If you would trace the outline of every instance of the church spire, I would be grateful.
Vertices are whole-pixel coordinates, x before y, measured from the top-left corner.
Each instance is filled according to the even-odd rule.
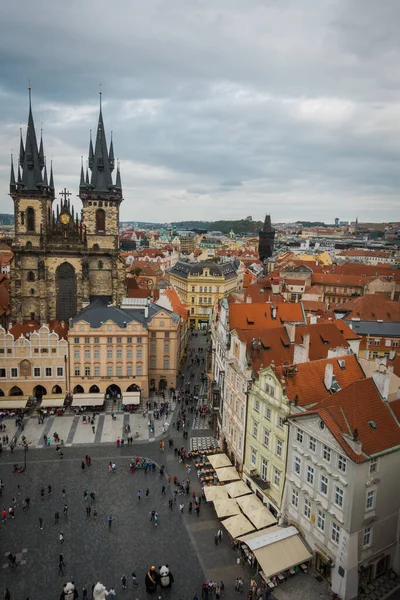
[[[112,131],[111,133],[111,138],[109,154],[109,163],[111,172],[114,170],[115,166],[114,151],[113,146]]]
[[[47,168],[46,163],[44,163],[43,183],[43,185],[46,187],[48,187],[48,183]]]
[[[42,183],[42,171],[44,163],[43,143],[40,148],[41,155],[39,153],[31,104],[31,88],[29,85],[29,112],[26,136],[25,149],[20,152],[20,159],[22,170],[22,184],[26,190],[36,191]],[[43,160],[42,162],[41,156],[43,156]]]
[[[53,173],[52,162],[51,160],[50,176],[50,180],[49,185],[50,189],[54,191],[54,184]]]
[[[41,135],[39,153],[39,160],[40,166],[42,169],[45,165],[45,160],[43,146],[43,130],[41,130]]]
[[[122,188],[120,170],[120,164],[118,160],[117,162],[117,167],[116,182],[115,187],[119,190],[123,189]]]
[[[113,186],[109,157],[107,149],[107,145],[104,125],[102,113],[102,106],[101,99],[102,93],[100,90],[100,107],[95,146],[93,159],[92,160],[92,167],[90,164],[90,151],[89,154],[89,166],[92,170],[91,185],[95,191],[105,192],[110,190]]]
[[[83,155],[81,158],[81,166],[80,183],[80,187],[85,186],[84,168],[83,167]]]
[[[10,191],[11,191],[15,190],[16,186],[15,176],[13,160],[13,155],[11,155],[11,164],[10,183]]]
[[[22,128],[20,128],[20,145],[19,160],[19,164],[21,165],[23,164],[25,152],[23,143],[22,132]]]
[[[89,168],[92,169],[94,156],[93,146],[92,139],[92,132],[90,129],[90,136],[89,151],[88,160]]]

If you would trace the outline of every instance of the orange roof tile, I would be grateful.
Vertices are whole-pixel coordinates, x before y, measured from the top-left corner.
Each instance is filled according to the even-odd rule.
[[[349,274],[344,275],[339,273],[317,273],[313,272],[311,280],[313,284],[317,284],[332,285],[348,287],[364,287],[370,280],[371,282],[372,277],[367,277]]]
[[[387,361],[387,366],[396,376],[400,377],[400,355],[396,354],[393,359],[388,358]]]
[[[385,295],[381,294],[367,294],[362,296],[352,299],[336,308],[336,312],[346,312],[346,319],[357,318],[368,321],[375,321],[379,320],[391,322],[396,322],[400,321],[400,302],[394,301]]]
[[[359,335],[354,332],[342,319],[334,319],[333,321],[334,325],[338,328],[341,333],[346,340],[352,340],[363,339]]]
[[[326,307],[325,302],[321,301],[313,300],[302,300],[302,302],[305,312],[308,312],[315,313],[319,311],[324,311]]]
[[[170,301],[173,312],[179,314],[184,321],[187,321],[189,315],[189,311],[182,302],[174,286],[170,286],[172,287],[167,288],[164,293]]]
[[[243,303],[231,304],[229,308],[229,317],[231,329],[254,329],[280,327],[284,322],[304,322],[304,317],[301,303],[279,303],[275,304]],[[272,319],[272,312],[274,306],[276,310],[276,318]]]
[[[323,402],[327,398],[331,396],[331,392],[327,390],[324,384],[325,370],[327,364],[333,364],[333,374],[342,389],[357,380],[366,378],[364,373],[355,356],[349,355],[338,358],[333,358],[313,361],[296,365],[294,376],[289,376],[287,368],[280,366],[275,369],[277,376],[285,379],[286,394],[292,402],[297,395],[299,402],[299,406],[305,407],[314,405]],[[339,365],[338,360],[342,360],[346,363],[343,370]]]

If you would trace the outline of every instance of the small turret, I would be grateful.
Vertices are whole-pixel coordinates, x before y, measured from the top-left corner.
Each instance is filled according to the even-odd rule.
[[[52,160],[51,162],[50,179],[49,185],[50,189],[54,191],[54,180],[53,175]]]
[[[47,168],[46,164],[44,164],[43,184],[44,187],[48,187],[48,183]]]
[[[115,165],[114,153],[112,135],[112,131],[111,133],[111,138],[109,154],[109,163],[111,172],[113,172]]]
[[[92,139],[92,132],[90,129],[90,141],[89,145],[88,164],[90,169],[92,169],[93,165],[94,155]]]
[[[117,167],[116,182],[115,186],[118,190],[122,190],[121,178],[120,171],[120,165],[118,160]]]
[[[15,190],[16,188],[15,174],[14,170],[13,159],[13,155],[11,155],[11,164],[10,183],[10,192]]]

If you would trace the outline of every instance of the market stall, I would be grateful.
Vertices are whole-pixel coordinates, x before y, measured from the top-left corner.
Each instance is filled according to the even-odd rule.
[[[140,405],[140,391],[135,391],[133,392],[124,392],[122,396],[122,402],[124,410],[127,411],[131,412],[135,410],[137,410]]]
[[[222,522],[224,526],[232,537],[234,539],[245,534],[250,532],[254,530],[254,528],[250,521],[242,514],[239,514],[226,519]]]
[[[240,508],[239,507],[234,499],[215,499],[214,502],[214,507],[218,517],[220,519],[231,516],[241,514]]]
[[[224,454],[216,454],[208,456],[208,459],[214,469],[233,466],[232,465],[232,464],[228,457]]]
[[[41,401],[40,408],[42,412],[50,415],[57,414],[63,414],[64,408],[65,398],[65,394],[55,394],[55,395],[43,397]]]
[[[220,482],[231,481],[240,479],[240,477],[238,473],[235,468],[236,467],[223,467],[225,468],[220,468],[215,471],[216,475],[216,476]]]
[[[229,498],[226,492],[225,487],[226,486],[220,486],[216,485],[218,486],[206,486],[203,488],[205,496],[207,501],[211,501],[220,500],[227,501]]]
[[[230,497],[235,498],[249,494],[253,494],[252,490],[241,480],[225,484],[225,488]]]
[[[82,409],[87,407],[91,408],[102,409],[104,406],[105,399],[103,394],[97,393],[99,394],[80,394],[78,393],[73,395],[72,407],[80,407],[82,411]]]
[[[0,412],[20,410],[25,408],[29,400],[29,396],[0,396]]]

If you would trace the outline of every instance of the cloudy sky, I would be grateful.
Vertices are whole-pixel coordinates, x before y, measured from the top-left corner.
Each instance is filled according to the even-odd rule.
[[[1,0],[0,9],[0,212],[13,212],[8,190],[10,152],[18,153],[20,125],[25,132],[28,109],[27,80],[31,80],[34,115],[37,130],[43,127],[46,157],[53,160],[56,188],[66,187],[77,195],[81,156],[87,157],[89,130],[97,125],[99,83],[103,91],[103,112],[108,138],[112,129],[115,152],[120,159],[125,201],[121,209],[121,219],[164,221],[190,219],[234,219],[252,215],[255,220],[270,211],[273,221],[353,219],[364,221],[399,220],[400,181],[400,4],[398,0],[298,0],[103,0],[17,0]]]

